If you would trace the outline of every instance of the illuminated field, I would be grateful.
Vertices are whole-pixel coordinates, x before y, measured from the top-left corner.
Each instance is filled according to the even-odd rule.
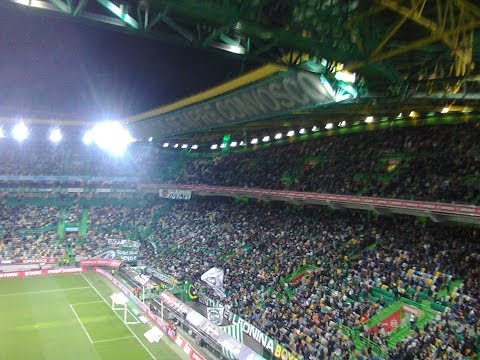
[[[152,344],[142,335],[153,326],[141,323],[125,325],[119,313],[112,311],[109,302],[109,297],[114,291],[108,281],[94,273],[85,273],[42,277],[7,279],[0,280],[0,360],[63,360],[67,359],[78,360],[88,360],[99,359],[106,360],[169,359],[178,360],[186,357],[164,338],[158,343]]]

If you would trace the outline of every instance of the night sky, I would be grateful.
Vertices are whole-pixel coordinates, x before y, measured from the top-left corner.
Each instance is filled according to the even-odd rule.
[[[65,119],[94,120],[114,119],[144,111],[182,98],[213,86],[239,75],[241,67],[240,62],[208,52],[179,46],[174,46],[136,36],[125,34],[66,18],[51,17],[35,10],[12,5],[0,6],[0,116],[33,117],[56,117]]]

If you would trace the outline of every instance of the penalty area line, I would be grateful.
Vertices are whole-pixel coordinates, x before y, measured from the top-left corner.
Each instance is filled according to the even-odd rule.
[[[0,294],[0,297],[15,296],[22,295],[39,294],[50,293],[66,291],[74,290],[87,289],[90,287],[76,287],[74,288],[56,289],[52,290],[48,290],[32,292],[15,293],[5,294]]]
[[[80,318],[76,312],[73,306],[71,304],[69,305],[75,315],[83,330],[87,336],[91,344],[92,343],[93,345],[93,342],[90,336],[82,323]]]
[[[127,339],[132,339],[136,337],[132,336],[125,336],[127,337],[122,337],[109,339],[93,341],[92,344],[101,343],[115,341]]]
[[[151,357],[152,359],[157,360],[156,358],[149,350],[140,339],[128,325],[129,324],[126,324],[118,313],[112,309],[112,310],[121,321],[129,330],[142,346]],[[82,272],[81,275],[84,279],[90,286],[111,309],[110,303],[101,295],[101,294],[94,286],[85,276]]]

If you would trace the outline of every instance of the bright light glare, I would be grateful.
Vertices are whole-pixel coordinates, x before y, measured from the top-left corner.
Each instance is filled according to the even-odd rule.
[[[264,142],[268,142],[270,140],[270,136],[266,136],[261,140]]]
[[[236,141],[232,142],[231,142],[230,146],[232,147],[236,147],[238,145]]]
[[[327,125],[326,123],[325,129],[329,130],[333,128],[333,123],[328,123]]]
[[[82,139],[83,143],[86,145],[90,145],[94,140],[94,135],[92,130],[87,130],[84,135]]]
[[[198,145],[195,144],[191,146],[191,149],[195,150],[198,149]]]
[[[0,138],[4,138],[5,136],[4,132],[2,127],[0,127]]]
[[[409,117],[410,117],[414,118],[418,116],[418,113],[414,111],[412,111],[409,113]]]
[[[258,138],[255,138],[251,140],[251,144],[257,144],[258,142]]]
[[[148,140],[148,142],[152,142],[153,141],[153,137],[149,137]]]
[[[374,121],[374,120],[373,116],[367,116],[365,120],[365,123],[373,123]]]
[[[169,145],[168,141],[167,143],[166,141],[163,145],[164,148],[168,147]]]
[[[273,137],[278,140],[282,138],[282,133],[278,133]]]
[[[294,130],[290,130],[289,132],[288,130],[287,136],[290,137],[294,136],[295,135],[295,131]]]
[[[338,126],[341,127],[345,127],[346,125],[346,121],[342,121],[340,122],[339,122]]]
[[[244,141],[241,141],[239,145],[242,146],[244,146]]]
[[[174,146],[174,148],[178,148],[179,144],[174,144],[173,148]]]
[[[320,129],[316,126],[313,126],[312,128],[312,132],[315,132],[319,130]]]
[[[213,144],[211,147],[212,150],[216,150],[218,147],[218,145],[217,144]]]
[[[116,156],[122,156],[129,144],[135,140],[131,135],[128,130],[123,127],[120,123],[116,122],[103,122],[95,125],[92,131],[91,129],[93,142],[101,149],[110,153]],[[85,137],[87,134],[84,137],[84,143],[85,141]]]
[[[62,140],[63,136],[60,129],[59,128],[55,128],[51,130],[49,136],[49,140],[53,142],[54,143],[58,143]]]
[[[305,134],[306,133],[306,129],[304,128],[303,128],[299,130],[300,135],[301,134]]]
[[[227,146],[226,143],[222,143],[220,146],[221,149],[222,147],[222,149],[226,147]]]
[[[184,149],[188,148],[188,145],[187,144],[183,144],[181,148]]]
[[[449,112],[449,107],[445,107],[441,110],[442,111],[440,112],[444,114]]]
[[[28,136],[29,132],[28,129],[24,123],[17,123],[12,130],[12,132],[11,133],[14,139],[20,142],[24,141]]]

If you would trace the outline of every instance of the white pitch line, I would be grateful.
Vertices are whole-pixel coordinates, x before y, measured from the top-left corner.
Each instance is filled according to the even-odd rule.
[[[155,357],[148,349],[139,338],[128,325],[124,323],[121,317],[117,312],[112,310],[122,322],[129,330],[132,334],[138,341],[151,357],[152,359],[157,360]],[[110,308],[110,304],[100,293],[93,285],[85,276],[82,272],[81,275],[90,286],[103,300]]]
[[[73,306],[71,304],[69,305],[76,317],[81,326],[88,338],[90,342],[90,343],[94,343],[93,342],[91,338],[80,319]]]
[[[132,339],[135,337],[133,336],[125,336],[127,337],[122,337],[110,339],[101,340],[93,341],[94,345],[96,343],[100,343],[114,341],[126,339]]]
[[[74,306],[81,305],[92,304],[99,303],[103,303],[103,301],[99,300],[98,301],[82,302],[70,304],[70,305]],[[89,288],[90,290],[90,287],[86,287]]]
[[[0,294],[0,297],[13,296],[23,295],[36,294],[50,293],[57,292],[67,291],[72,290],[89,289],[91,287],[77,287],[73,288],[57,289],[52,290],[48,290],[33,292],[14,293],[6,294]]]

